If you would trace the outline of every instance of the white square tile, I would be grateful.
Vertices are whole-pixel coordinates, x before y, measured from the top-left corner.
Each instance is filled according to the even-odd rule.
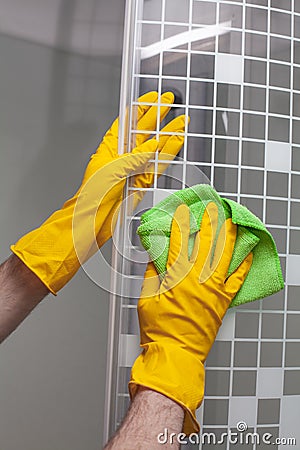
[[[259,368],[257,374],[257,393],[258,397],[281,397],[283,393],[283,372],[282,368]]]
[[[243,61],[242,57],[238,55],[224,54],[220,53],[216,55],[216,62],[215,77],[216,81],[221,82],[235,83],[242,84],[243,78]]]
[[[292,285],[300,285],[300,275],[299,271],[300,263],[300,255],[288,255],[287,257],[286,278],[287,284]]]
[[[280,436],[288,438],[295,438],[296,442],[296,445],[279,445],[278,449],[282,450],[290,448],[298,448],[300,440],[300,429],[299,425],[300,419],[299,407],[300,401],[300,396],[284,396],[281,400],[280,430]]]
[[[256,423],[256,415],[257,403],[256,398],[252,397],[253,398],[241,397],[235,398],[230,398],[229,414],[229,427],[233,428],[237,426],[238,423],[242,421],[246,423],[248,427],[253,427]]]
[[[140,345],[139,347],[140,341],[140,337],[136,335],[129,335],[121,334],[120,337],[119,349],[120,361],[120,366],[127,367],[132,367],[133,364],[137,356],[140,354],[141,350]]]
[[[272,171],[289,172],[291,169],[291,145],[287,143],[284,143],[272,141],[266,141],[266,148],[265,169]]]
[[[223,320],[223,322],[221,326],[217,335],[216,340],[225,340],[225,341],[234,339],[235,318],[235,311],[233,310],[228,310]]]

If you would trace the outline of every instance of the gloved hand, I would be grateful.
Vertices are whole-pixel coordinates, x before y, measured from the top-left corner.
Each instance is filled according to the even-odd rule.
[[[118,122],[117,118],[105,135],[95,154],[92,155],[85,172],[81,186],[75,195],[63,205],[61,209],[55,212],[39,227],[21,238],[11,249],[40,279],[54,295],[70,280],[84,262],[98,250],[111,236],[113,231],[114,221],[123,198],[123,190],[127,177],[136,172],[134,179],[133,186],[140,187],[149,187],[153,183],[154,175],[154,164],[148,161],[154,158],[157,148],[159,153],[158,160],[171,160],[176,156],[183,144],[184,136],[185,116],[179,116],[166,125],[161,131],[165,133],[179,133],[179,135],[160,134],[159,142],[155,139],[149,139],[150,134],[156,127],[157,121],[158,107],[139,104],[137,111],[137,130],[149,131],[149,133],[136,133],[136,146],[132,152],[118,155]],[[162,95],[160,99],[160,122],[166,116],[175,97],[170,91]],[[158,92],[150,92],[139,98],[139,103],[158,103]],[[133,196],[134,207],[142,197],[141,191],[137,191]],[[159,166],[158,175],[168,166],[162,162]]]
[[[165,395],[181,405],[185,410],[183,431],[187,434],[198,432],[200,428],[195,416],[195,411],[201,403],[204,395],[204,382],[205,376],[204,363],[215,339],[223,318],[232,300],[242,285],[253,261],[251,252],[231,277],[226,277],[236,240],[236,226],[229,218],[224,222],[216,239],[218,220],[218,210],[216,205],[212,202],[207,205],[202,221],[200,230],[196,236],[192,257],[188,258],[189,218],[189,208],[185,205],[179,206],[175,213],[172,223],[167,269],[166,274],[161,284],[153,263],[148,264],[138,308],[142,352],[134,363],[129,384],[129,392],[133,400],[139,384]]]

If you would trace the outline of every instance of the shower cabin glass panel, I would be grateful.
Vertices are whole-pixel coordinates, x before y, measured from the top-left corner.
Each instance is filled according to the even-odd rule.
[[[113,370],[116,375],[109,400],[113,406],[109,420],[110,433],[119,424],[129,405],[127,386],[131,366],[139,351],[139,337],[136,307],[147,258],[141,248],[136,232],[141,213],[175,190],[203,182],[212,184],[222,196],[236,200],[250,209],[264,221],[276,241],[286,282],[285,289],[274,296],[229,310],[206,363],[206,388],[205,399],[198,413],[203,432],[215,432],[217,436],[229,429],[236,432],[239,421],[247,424],[248,430],[259,434],[270,432],[273,438],[293,436],[300,443],[300,278],[298,274],[300,265],[300,36],[300,10],[297,0],[218,0],[138,0],[129,2],[132,45],[123,80],[131,74],[126,95],[132,108],[138,96],[150,90],[175,92],[175,101],[167,120],[181,114],[186,114],[185,143],[179,155],[160,179],[155,178],[154,187],[148,189],[138,211],[128,215],[124,208],[124,221],[129,232],[121,274],[124,285],[116,327]],[[129,142],[134,142],[135,129],[133,124],[127,131]],[[229,449],[238,447],[226,440],[219,448]],[[244,448],[263,448],[256,443]],[[156,136],[161,127],[157,123]],[[276,444],[273,448],[284,448]]]

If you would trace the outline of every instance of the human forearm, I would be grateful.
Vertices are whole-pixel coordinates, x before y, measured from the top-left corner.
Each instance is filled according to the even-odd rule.
[[[164,444],[164,449],[179,449],[179,444],[176,438],[182,430],[184,412],[183,408],[173,401],[163,395],[149,389],[140,387],[132,403],[124,421],[116,434],[110,442],[106,445],[105,450],[112,450],[116,449],[129,450],[153,450],[162,448],[162,444],[158,440],[158,436],[167,429],[169,437],[173,432],[176,439],[171,439],[173,445],[169,442]]]
[[[47,288],[33,272],[15,255],[11,255],[0,267],[0,343],[10,335],[35,307],[49,292]]]

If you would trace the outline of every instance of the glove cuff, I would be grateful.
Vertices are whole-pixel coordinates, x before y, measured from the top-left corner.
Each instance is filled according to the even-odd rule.
[[[151,342],[141,346],[145,349],[137,358],[132,368],[131,377],[129,384],[129,392],[132,401],[137,391],[138,385],[143,386],[158,392],[168,397],[178,403],[185,411],[183,427],[183,432],[188,435],[194,432],[199,432],[200,427],[196,419],[195,412],[200,405],[204,395],[205,371],[204,367],[201,361],[187,351],[174,344],[166,343]]]

